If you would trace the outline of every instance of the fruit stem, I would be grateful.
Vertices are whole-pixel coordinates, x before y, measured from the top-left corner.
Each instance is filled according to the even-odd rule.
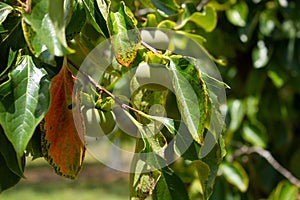
[[[123,103],[119,98],[110,92],[102,86],[95,81],[92,77],[85,72],[80,69],[76,64],[71,61],[72,60],[67,59],[68,63],[69,63],[89,81],[93,86],[96,90],[96,91],[99,95],[99,96],[103,93],[107,94],[109,96],[123,109],[128,111],[130,110],[142,116],[146,116],[146,114],[141,111],[134,108],[128,105]]]

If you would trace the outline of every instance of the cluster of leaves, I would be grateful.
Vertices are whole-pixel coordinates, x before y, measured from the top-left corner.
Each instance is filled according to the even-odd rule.
[[[157,0],[145,1],[127,1],[123,2],[98,0],[47,0],[21,1],[7,0],[0,3],[0,84],[0,163],[0,191],[12,187],[24,176],[25,156],[43,157],[51,164],[57,174],[70,178],[76,178],[82,165],[85,151],[84,134],[89,129],[84,111],[85,107],[81,107],[81,100],[86,97],[101,116],[108,124],[114,124],[113,118],[106,119],[112,111],[118,110],[116,118],[120,115],[133,124],[139,135],[136,139],[135,156],[132,163],[133,172],[130,177],[130,194],[132,199],[144,199],[151,195],[153,199],[179,199],[199,198],[208,199],[212,193],[217,170],[225,154],[223,139],[215,133],[215,129],[224,130],[223,117],[218,109],[214,107],[215,93],[209,90],[208,84],[218,87],[227,86],[202,71],[199,63],[195,58],[184,55],[172,55],[172,52],[162,50],[158,52],[144,44],[137,27],[149,27],[170,28],[185,36],[192,38],[200,46],[206,39],[191,31],[196,28],[209,32],[216,28],[217,20],[216,8],[208,4],[204,5],[199,1],[180,4],[174,1]],[[128,101],[129,106],[125,107],[120,99],[110,93],[119,78],[133,67],[153,63],[164,64],[172,79],[173,94],[165,87],[137,87],[135,92]],[[95,88],[86,93],[87,89],[72,91],[75,85],[73,75],[79,74],[78,68],[89,53],[99,44],[107,38],[111,39],[115,60],[103,74],[104,80],[97,84],[87,73],[82,73]],[[212,134],[215,146],[202,160],[199,156],[205,135]],[[149,115],[149,108],[156,104],[163,105],[167,109],[166,117]],[[181,156],[175,166],[165,165],[168,161],[167,150]],[[189,135],[181,135],[177,123],[181,118]],[[191,148],[186,151],[179,148],[191,137]],[[214,128],[209,126],[211,116],[218,116],[213,120]],[[161,131],[157,129],[157,124],[166,126]],[[190,99],[190,92],[195,94],[195,101]],[[111,99],[115,107],[108,109]],[[186,173],[180,173],[185,165]],[[131,35],[126,34],[128,30],[133,31]],[[179,139],[170,143],[175,136]],[[88,95],[97,96],[96,100]],[[112,37],[117,33],[120,37]],[[165,146],[172,146],[168,150]]]
[[[284,166],[299,178],[299,138],[296,134],[299,130],[299,61],[299,56],[300,5],[298,1],[272,0],[201,0],[180,1],[152,0],[137,1],[125,0],[123,4],[118,1],[98,0],[28,0],[24,2],[11,0],[0,1],[0,126],[0,192],[16,184],[23,175],[26,154],[36,158],[44,156],[55,169],[58,174],[73,178],[77,176],[82,164],[85,150],[82,135],[78,134],[74,122],[83,120],[82,111],[72,103],[72,90],[74,82],[69,69],[76,75],[77,71],[74,67],[79,66],[94,47],[114,34],[124,33],[128,29],[134,30],[138,27],[154,27],[171,29],[191,39],[220,59],[210,57],[220,65],[227,63],[227,67],[220,68],[223,78],[232,88],[228,93],[228,129],[224,135],[228,153],[217,174],[218,168],[224,154],[221,138],[208,156],[201,160],[197,155],[202,144],[203,134],[209,127],[205,124],[195,126],[193,119],[194,105],[189,102],[186,95],[181,92],[186,90],[179,78],[172,82],[175,92],[175,96],[163,88],[140,88],[130,99],[131,110],[121,110],[120,115],[133,123],[141,136],[136,142],[136,153],[152,152],[165,147],[170,139],[178,134],[176,120],[182,118],[191,135],[193,142],[191,146],[174,165],[160,168],[165,159],[161,154],[147,158],[136,156],[131,166],[136,172],[130,178],[132,199],[143,199],[150,195],[155,199],[207,199],[211,194],[214,183],[216,183],[211,199],[256,199],[260,198],[279,199],[296,199],[299,186],[290,176],[284,176],[290,181],[285,181],[281,174]],[[205,122],[211,111],[210,102],[212,98],[205,76],[191,57],[175,56],[164,51],[157,55],[143,47],[138,30],[129,41],[127,34],[121,34],[121,40],[112,40],[116,61],[105,74],[109,77],[100,83],[105,91],[111,90],[117,80],[133,66],[139,66],[150,62],[165,64],[174,77],[186,76],[201,103],[195,107],[202,107],[201,122]],[[164,105],[167,111],[167,118],[148,115],[149,107],[157,103]],[[155,126],[156,122],[166,126],[156,137],[149,137],[155,130],[145,128],[144,124]],[[111,117],[112,110],[105,110],[107,104],[100,102],[98,106],[101,119]],[[283,166],[281,169],[269,156],[264,156],[268,149]],[[145,173],[138,173],[148,168],[157,170]],[[88,130],[78,128],[81,134]]]

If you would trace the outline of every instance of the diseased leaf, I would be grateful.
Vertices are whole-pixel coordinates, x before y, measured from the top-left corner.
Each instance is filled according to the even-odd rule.
[[[203,144],[204,137],[203,135],[205,127],[205,122],[207,117],[208,111],[208,95],[205,84],[201,77],[200,69],[197,68],[194,60],[188,57],[176,56],[170,57],[170,62],[168,66],[173,75],[173,85],[178,104],[178,107],[185,123],[189,131],[193,137],[199,144]]]
[[[116,12],[110,12],[108,20],[108,25],[109,31],[111,38],[112,45],[116,60],[122,65],[128,68],[134,60],[137,54],[137,51],[140,46],[141,41],[141,37],[139,32],[136,26],[137,22],[132,12],[125,6],[124,2],[121,2],[119,10]]]
[[[29,48],[33,54],[37,57],[38,57],[45,62],[54,66],[56,65],[53,54],[52,56],[47,49],[46,45],[42,44],[39,38],[36,33],[32,28],[32,27],[25,22],[25,20],[22,20],[22,26],[24,37]]]
[[[131,168],[133,172],[130,176],[130,196],[132,200],[137,199],[144,199],[151,195],[158,180],[160,174],[157,170],[165,166],[165,160],[157,154],[163,153],[161,150],[164,145],[166,141],[162,134],[155,134],[154,129],[153,131],[154,126],[144,126],[138,122],[126,111],[124,111],[128,117],[138,128],[141,138],[138,138],[136,142],[136,153],[133,159],[131,164]],[[163,141],[161,143],[161,136]]]
[[[209,166],[210,171],[209,176],[206,183],[205,193],[206,193],[208,199],[210,197],[213,191],[215,183],[215,181],[219,167],[223,159],[224,155],[224,149],[222,138],[222,136],[221,136],[218,141],[218,143],[216,143],[211,151],[203,158],[201,160]]]
[[[70,49],[67,45],[65,35],[64,12],[63,0],[48,1],[50,0],[37,0],[32,2],[32,10],[30,14],[24,13],[23,18],[27,24],[29,24],[35,33],[41,44],[45,45],[50,53],[56,56],[63,56],[67,54],[74,53],[74,50]]]
[[[19,159],[21,158],[28,143],[34,132],[35,128],[41,121],[48,109],[49,103],[49,93],[50,81],[45,70],[37,68],[30,56],[22,56],[21,59],[14,70],[9,75],[10,79],[0,86],[0,122],[7,137],[14,147],[15,150]],[[19,165],[20,167],[20,160]]]
[[[0,25],[4,22],[9,13],[13,10],[13,9],[14,8],[9,5],[2,2],[0,2]]]
[[[207,119],[207,124],[206,128],[216,137],[224,131],[226,127],[225,122],[225,115],[221,112],[220,108],[225,102],[225,89],[231,88],[227,85],[227,84],[203,72],[201,75],[205,83],[209,97],[208,108],[209,106],[209,115]],[[200,68],[199,64],[197,66]]]
[[[130,174],[130,194],[131,200],[141,199],[145,199],[152,194],[156,184],[159,178],[160,174],[158,171],[149,171],[150,168],[151,170],[151,166],[139,158],[139,154],[136,154],[133,159],[131,169],[135,172]]]
[[[51,103],[43,124],[42,125],[44,132],[42,139],[42,151],[46,159],[54,168],[57,174],[70,178],[76,178],[82,166],[85,149],[83,139],[83,133],[84,129],[82,122],[80,111],[80,105],[79,101],[72,104],[73,80],[72,75],[65,64],[64,64],[60,71],[52,80],[52,84],[50,89],[51,97]],[[75,97],[76,100],[79,97]]]

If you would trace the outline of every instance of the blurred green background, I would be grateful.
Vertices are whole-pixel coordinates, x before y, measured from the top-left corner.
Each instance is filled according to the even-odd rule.
[[[51,200],[55,199],[64,200],[94,200],[98,199],[113,200],[121,200],[128,199],[129,193],[129,174],[118,172],[106,167],[92,157],[87,153],[85,162],[81,172],[77,180],[70,180],[56,175],[53,170],[46,161],[42,158],[32,161],[28,160],[25,172],[26,179],[22,179],[16,186],[2,193],[0,199],[3,200],[14,200],[18,199],[25,200]]]

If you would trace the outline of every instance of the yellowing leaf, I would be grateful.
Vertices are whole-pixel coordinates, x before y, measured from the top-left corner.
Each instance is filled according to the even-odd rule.
[[[70,178],[75,178],[78,174],[81,168],[85,150],[83,139],[83,133],[84,129],[83,125],[75,126],[75,122],[78,123],[82,122],[80,111],[79,102],[76,103],[77,95],[75,98],[75,103],[72,104],[72,95],[74,82],[71,73],[65,64],[60,71],[52,80],[52,84],[50,89],[51,97],[51,101],[49,110],[45,117],[43,125],[44,133],[42,140],[42,150],[46,159],[54,168],[57,174]]]
[[[113,49],[116,60],[122,65],[126,67],[129,67],[136,57],[137,51],[140,46],[141,41],[140,34],[136,26],[137,22],[132,12],[125,6],[124,2],[121,2],[119,10],[116,12],[110,12],[108,20],[108,26],[112,44]]]

